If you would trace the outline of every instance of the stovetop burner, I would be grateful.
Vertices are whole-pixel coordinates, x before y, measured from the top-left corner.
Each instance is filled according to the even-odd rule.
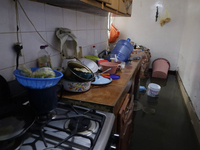
[[[71,131],[77,130],[75,131],[79,132],[82,132],[88,130],[90,128],[91,124],[90,120],[86,118],[82,117],[77,117],[79,118],[74,118],[70,119],[69,125],[68,126]]]
[[[48,150],[52,149],[61,150],[100,150],[105,149],[106,144],[110,135],[114,121],[114,115],[109,113],[103,113],[85,108],[77,106],[70,105],[59,103],[57,108],[52,112],[50,114],[38,117],[35,123],[28,131],[24,136],[26,137],[20,150]]]

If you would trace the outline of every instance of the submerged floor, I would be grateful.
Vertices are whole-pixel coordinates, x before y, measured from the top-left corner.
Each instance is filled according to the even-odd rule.
[[[139,102],[144,106],[142,107],[153,108],[156,112],[152,114],[145,113],[142,109],[138,111],[134,111],[134,120],[133,133],[131,139],[130,146],[130,150],[200,150],[200,148],[193,128],[186,108],[179,88],[177,80],[175,75],[168,75],[168,79],[166,80],[152,78],[148,78],[140,80],[140,85],[147,87],[149,83],[156,83],[161,86],[161,90],[158,97],[157,102],[153,100],[153,103],[148,102],[149,99],[146,94],[140,94],[139,98]]]

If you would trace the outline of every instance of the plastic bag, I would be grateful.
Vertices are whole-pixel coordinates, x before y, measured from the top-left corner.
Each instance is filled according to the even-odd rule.
[[[29,69],[23,65],[21,65],[19,66],[20,74],[23,76],[34,78],[54,78],[55,76],[55,72],[49,67],[43,67],[38,69],[34,72],[31,71],[31,69]]]
[[[34,72],[33,73],[33,77],[36,78],[54,78],[55,77],[55,73],[51,68],[47,67],[43,67],[38,69]]]
[[[116,29],[113,25],[112,23],[111,25],[110,36],[109,43],[114,43],[119,36],[120,33],[119,30]]]
[[[159,15],[160,25],[162,26],[166,23],[170,22],[171,20],[168,10],[169,9],[166,9],[165,14],[161,15]]]

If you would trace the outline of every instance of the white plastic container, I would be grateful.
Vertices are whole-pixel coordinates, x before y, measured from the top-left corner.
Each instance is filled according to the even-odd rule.
[[[157,97],[161,89],[161,88],[158,84],[152,83],[151,82],[148,86],[147,91],[147,95],[153,97]]]
[[[93,46],[93,51],[94,49],[93,54],[93,55],[98,57],[98,52],[95,46]]]
[[[38,66],[39,68],[44,67],[48,67],[52,68],[50,56],[46,50],[44,49],[49,46],[47,45],[42,45],[41,47],[40,45],[40,50],[38,54]]]

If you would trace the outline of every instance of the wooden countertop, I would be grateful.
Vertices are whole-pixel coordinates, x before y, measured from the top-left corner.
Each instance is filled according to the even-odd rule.
[[[61,101],[65,102],[68,100],[73,100],[73,101],[90,103],[99,104],[106,106],[112,107],[116,105],[117,101],[119,100],[123,93],[128,83],[131,79],[133,75],[137,73],[137,72],[140,68],[141,64],[141,59],[139,60],[135,60],[126,65],[124,69],[120,71],[117,71],[116,75],[120,75],[120,79],[114,80],[109,84],[107,85],[103,85],[97,86],[91,85],[91,87],[89,91],[82,93],[75,93],[64,91],[63,96],[62,95],[63,99]]]

